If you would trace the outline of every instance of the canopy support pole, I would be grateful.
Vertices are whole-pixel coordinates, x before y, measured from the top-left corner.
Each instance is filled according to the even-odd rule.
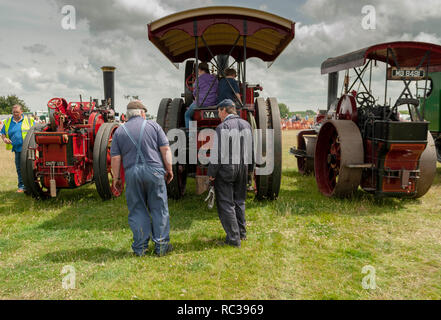
[[[426,69],[425,85],[424,94],[422,110],[422,119],[420,120],[424,121],[425,115],[426,101],[427,95],[427,91],[428,73],[430,61],[430,51],[429,51],[427,60]]]
[[[387,77],[387,73],[389,62],[389,48],[387,48],[386,62],[385,73],[386,75],[385,80],[386,78],[385,83],[385,91],[384,102],[384,106],[386,106],[387,100],[387,86],[388,82]],[[383,115],[383,119],[384,117],[386,115]]]
[[[242,80],[243,86],[243,106],[246,106],[246,58],[247,60],[246,53],[247,55],[246,48],[246,35],[244,35],[243,38],[243,46],[244,50],[243,55],[243,82]]]

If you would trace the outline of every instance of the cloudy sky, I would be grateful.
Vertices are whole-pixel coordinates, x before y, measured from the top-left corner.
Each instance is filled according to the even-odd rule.
[[[178,11],[202,6],[229,5],[257,8],[285,17],[296,22],[296,37],[269,70],[261,60],[253,59],[248,65],[247,77],[250,83],[261,83],[264,88],[263,96],[273,96],[294,110],[325,108],[326,101],[327,77],[320,75],[320,64],[325,59],[381,42],[404,40],[415,40],[441,44],[441,0],[416,1],[412,0],[301,0],[297,1],[279,0],[240,0],[232,1],[210,0],[46,0],[28,0],[20,1],[0,0],[0,95],[16,94],[25,100],[32,110],[45,110],[47,101],[53,97],[64,97],[68,100],[78,100],[79,95],[103,98],[101,65],[116,65],[116,102],[118,111],[122,111],[127,102],[122,95],[139,95],[154,115],[160,100],[165,97],[179,97],[183,89],[183,68],[178,70],[148,41],[146,24],[156,19]],[[76,30],[64,30],[61,23],[64,16],[61,9],[66,5],[73,5],[76,10]],[[362,26],[363,17],[362,8],[366,5],[374,6],[376,14],[375,30],[365,30]],[[382,85],[379,78],[375,78],[378,86]]]

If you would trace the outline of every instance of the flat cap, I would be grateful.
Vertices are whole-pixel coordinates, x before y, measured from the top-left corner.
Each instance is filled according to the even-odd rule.
[[[225,99],[223,100],[219,103],[217,105],[218,108],[223,107],[236,107],[236,104],[230,99]]]
[[[129,102],[127,106],[127,110],[136,109],[142,109],[147,112],[147,108],[144,106],[140,100],[134,100],[130,102]]]

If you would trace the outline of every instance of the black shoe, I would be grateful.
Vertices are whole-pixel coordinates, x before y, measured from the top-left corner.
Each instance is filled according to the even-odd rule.
[[[240,242],[238,243],[226,240],[225,239],[224,244],[235,247],[240,248],[241,245]]]
[[[170,244],[168,244],[166,249],[164,250],[159,250],[161,251],[156,253],[156,255],[159,257],[164,256],[171,252],[172,250],[173,252],[173,246]]]

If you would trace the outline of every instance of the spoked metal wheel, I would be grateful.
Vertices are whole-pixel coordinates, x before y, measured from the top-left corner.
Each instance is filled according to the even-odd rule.
[[[298,170],[300,174],[309,174],[314,173],[314,158],[315,148],[317,139],[316,130],[301,130],[297,135],[297,149],[300,151],[304,151],[306,157],[297,156],[297,162]]]
[[[93,156],[93,160],[94,178],[97,190],[100,196],[104,201],[121,195],[121,192],[114,188],[113,187],[113,175],[111,169],[111,160],[110,151],[113,135],[119,125],[115,123],[103,123],[100,127],[96,136],[94,145]],[[124,187],[124,170],[122,165],[119,174]]]
[[[363,141],[359,129],[353,121],[349,120],[330,120],[323,124],[318,135],[315,151],[315,157],[314,162],[316,181],[320,192],[326,196],[333,197],[347,197],[353,194],[357,190],[361,180],[362,168],[355,168],[350,165],[362,164],[364,160]]]
[[[276,98],[268,98],[266,101],[262,98],[257,98],[256,101],[256,118],[257,128],[261,129],[262,135],[261,134],[262,141],[260,142],[263,158],[267,157],[266,163],[258,165],[257,166],[264,167],[273,161],[273,169],[271,173],[267,175],[259,175],[255,174],[255,187],[257,199],[276,199],[279,193],[281,180],[282,154],[282,143],[280,119],[280,114]],[[274,135],[272,152],[269,152],[271,146],[267,146],[266,141],[267,135],[272,133]],[[267,158],[272,155],[272,159]]]
[[[427,145],[420,158],[419,164],[420,176],[416,183],[416,193],[414,198],[419,198],[426,194],[430,188],[433,182],[436,172],[437,155],[436,150],[435,143],[431,134],[428,131]]]
[[[161,126],[166,134],[171,129],[185,127],[184,118],[185,109],[183,100],[178,98],[173,99],[167,98],[161,99],[161,102],[158,111],[157,121]],[[172,166],[174,178],[167,186],[167,191],[169,196],[174,199],[178,199],[185,195],[187,176],[187,165],[185,164],[177,163]],[[170,142],[171,145],[177,142]],[[185,150],[180,150],[180,152],[185,152]],[[175,153],[173,157],[177,156]]]
[[[35,124],[28,132],[23,142],[20,163],[23,182],[25,186],[26,194],[32,195],[34,198],[41,199],[46,199],[50,198],[50,192],[49,188],[45,186],[42,176],[37,176],[36,165],[38,161],[39,157],[39,153],[37,149],[37,145],[35,139],[35,133],[43,131],[46,125],[40,124]],[[58,194],[58,188],[57,191]]]

